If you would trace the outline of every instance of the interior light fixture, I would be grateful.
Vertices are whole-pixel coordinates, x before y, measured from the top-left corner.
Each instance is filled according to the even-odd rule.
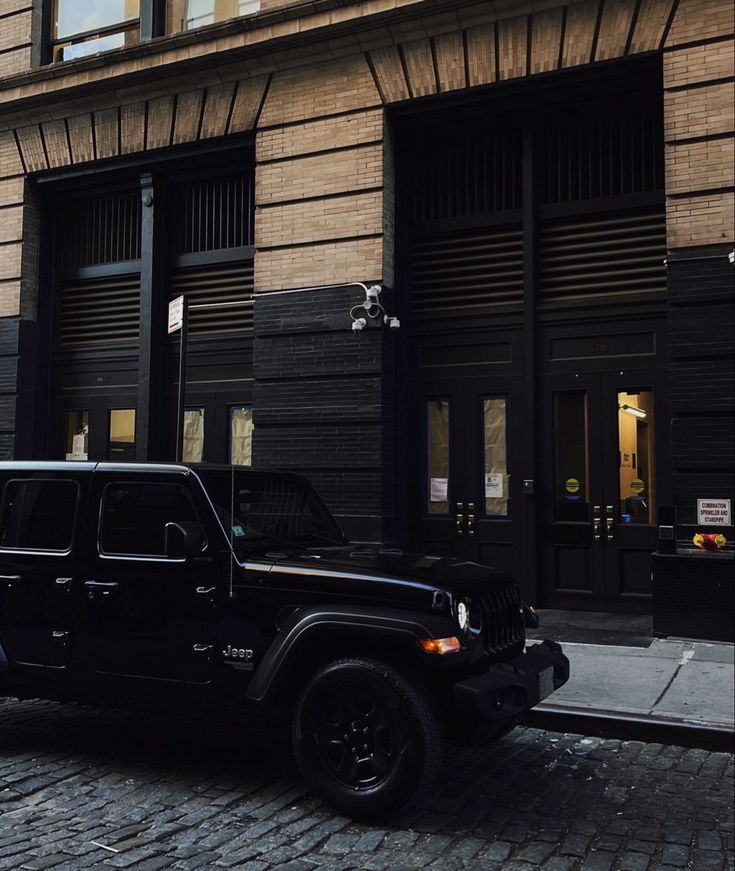
[[[622,410],[638,418],[645,419],[647,416],[647,412],[644,410],[627,404],[623,404],[619,406]]]

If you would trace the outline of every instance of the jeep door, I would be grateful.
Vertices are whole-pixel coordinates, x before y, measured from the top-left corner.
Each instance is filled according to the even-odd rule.
[[[13,674],[36,683],[51,683],[58,693],[65,679],[62,675],[68,664],[74,626],[74,594],[78,565],[78,547],[75,536],[85,493],[91,474],[71,469],[12,470],[0,468],[0,642],[10,660]]]
[[[205,529],[206,542],[200,555],[177,559],[167,558],[165,548],[166,523],[201,522],[202,511],[196,491],[189,489],[186,475],[149,472],[119,472],[111,471],[96,472],[92,488],[90,522],[86,538],[95,546],[89,550],[80,611],[79,667],[98,691],[126,695],[131,694],[144,703],[192,699],[192,688],[204,687],[212,680],[217,611],[216,599],[221,555],[215,548],[211,529]]]

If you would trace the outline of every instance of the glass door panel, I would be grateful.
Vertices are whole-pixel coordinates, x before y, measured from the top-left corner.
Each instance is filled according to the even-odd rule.
[[[558,392],[554,394],[553,409],[554,469],[554,520],[585,522],[589,521],[589,458],[588,403],[586,391]]]
[[[426,437],[427,453],[426,462],[427,478],[425,510],[429,514],[445,515],[449,514],[449,505],[450,491],[449,487],[450,469],[450,402],[445,399],[429,399],[426,404]]]
[[[235,406],[229,408],[229,463],[237,465],[251,465],[252,457],[253,423],[252,408],[248,406]]]
[[[66,445],[65,456],[66,460],[85,461],[89,459],[89,436],[90,410],[74,410],[65,412],[65,423]]]
[[[203,458],[205,429],[204,430],[205,408],[186,408],[184,415],[184,424],[183,457],[184,462],[201,463]]]
[[[509,513],[509,484],[507,447],[507,403],[504,397],[483,399],[483,425],[484,479],[484,512],[486,517],[507,517]]]
[[[131,461],[135,459],[135,431],[136,413],[135,409],[110,409],[108,415],[108,436],[107,459],[111,461]]]
[[[655,475],[654,430],[654,395],[652,389],[634,392],[621,391],[617,393],[618,425],[618,444],[619,514],[618,521],[622,524],[655,524]]]

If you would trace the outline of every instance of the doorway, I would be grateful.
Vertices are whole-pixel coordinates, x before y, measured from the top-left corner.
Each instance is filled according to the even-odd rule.
[[[661,444],[665,430],[663,413],[664,380],[656,370],[628,372],[567,373],[545,377],[541,394],[540,437],[540,519],[539,530],[543,603],[548,607],[619,611],[645,611],[651,608],[651,554],[657,546],[657,505],[661,503],[658,483],[666,473],[661,466],[665,453]]]
[[[422,552],[470,560],[512,573],[523,587],[526,569],[524,531],[526,523],[521,469],[522,422],[524,418],[522,380],[519,376],[500,376],[492,377],[437,377],[422,380],[414,384],[412,418],[417,423],[412,441],[417,449],[411,464],[409,481],[410,503],[408,536],[412,546]]]

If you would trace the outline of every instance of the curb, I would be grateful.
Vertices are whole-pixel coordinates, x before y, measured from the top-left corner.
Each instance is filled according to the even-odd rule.
[[[613,738],[675,745],[712,751],[733,753],[735,749],[735,733],[731,727],[639,714],[547,704],[541,704],[527,713],[523,720],[523,725],[558,732],[569,732],[605,738]]]

